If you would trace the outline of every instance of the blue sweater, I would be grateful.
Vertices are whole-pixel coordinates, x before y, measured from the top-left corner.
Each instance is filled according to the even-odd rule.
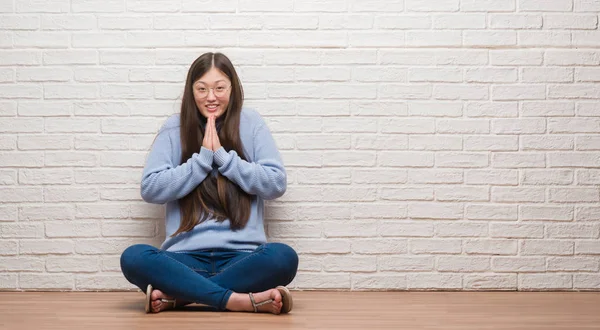
[[[160,129],[147,158],[141,183],[141,196],[147,203],[166,204],[166,238],[160,249],[176,252],[215,248],[223,248],[241,250],[253,250],[258,246],[266,242],[263,220],[264,200],[272,199],[282,196],[286,190],[287,182],[286,172],[279,152],[268,128],[261,116],[256,111],[244,108],[241,114],[239,130],[244,152],[248,161],[242,160],[234,150],[228,152],[222,147],[215,152],[202,147],[199,153],[194,153],[191,158],[181,165],[180,118],[179,114],[169,117]],[[181,233],[174,237],[169,237],[179,228],[181,217],[178,200],[189,193],[214,171],[218,171],[246,192],[253,195],[250,218],[243,229],[236,231],[230,230],[230,221],[216,222],[212,217],[197,225],[192,231]]]

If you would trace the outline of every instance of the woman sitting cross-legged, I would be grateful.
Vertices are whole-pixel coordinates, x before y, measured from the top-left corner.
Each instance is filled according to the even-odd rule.
[[[205,53],[193,62],[188,73],[182,99],[181,112],[168,118],[159,131],[146,161],[141,184],[141,196],[147,202],[166,205],[166,239],[160,248],[139,244],[128,247],[121,256],[121,268],[126,279],[146,292],[146,312],[158,312],[193,303],[205,304],[220,310],[266,312],[277,314],[290,312],[293,304],[291,294],[285,286],[295,278],[298,265],[298,255],[290,246],[279,243],[267,243],[264,228],[264,200],[274,199],[284,194],[287,185],[286,172],[273,138],[262,117],[255,111],[243,107],[243,93],[241,83],[231,62],[225,55],[218,53]]]

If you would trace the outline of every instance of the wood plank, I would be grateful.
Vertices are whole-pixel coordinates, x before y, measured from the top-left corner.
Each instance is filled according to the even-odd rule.
[[[143,310],[143,294],[131,292],[0,292],[0,329],[79,329],[89,330],[152,329],[269,329],[273,328],[292,329],[476,329],[600,329],[600,293],[596,292],[329,292],[308,292],[293,292],[295,304],[291,315],[279,315],[207,311],[205,306],[193,305],[183,310],[162,312],[158,314],[145,314]]]

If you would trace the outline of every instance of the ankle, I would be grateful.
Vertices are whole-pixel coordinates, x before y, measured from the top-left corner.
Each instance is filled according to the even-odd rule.
[[[227,310],[236,311],[242,310],[244,305],[245,299],[249,299],[248,295],[246,294],[242,294],[234,292],[230,295],[230,296],[225,307]]]

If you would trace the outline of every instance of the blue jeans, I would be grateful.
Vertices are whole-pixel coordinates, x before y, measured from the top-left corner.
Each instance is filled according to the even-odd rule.
[[[280,285],[287,285],[292,281],[296,274],[298,266],[298,257],[295,251],[287,245],[279,243],[267,243],[260,246],[252,252],[223,249],[215,249],[181,252],[168,252],[149,245],[139,244],[128,247],[121,256],[120,262],[122,271],[127,280],[145,292],[148,284],[179,300],[194,302],[211,306],[223,311],[232,293],[262,292]]]

